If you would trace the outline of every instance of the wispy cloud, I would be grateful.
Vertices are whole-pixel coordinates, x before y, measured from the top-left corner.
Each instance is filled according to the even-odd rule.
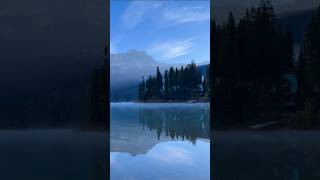
[[[172,40],[154,44],[149,48],[148,47],[147,52],[154,55],[154,56],[158,56],[160,59],[167,60],[179,57],[190,53],[193,45],[193,42],[194,38],[188,38],[190,39],[180,40]]]
[[[167,24],[164,25],[174,25],[184,23],[196,22],[200,22],[209,21],[210,19],[210,11],[209,6],[205,6],[197,5],[198,6],[192,5],[187,5],[183,6],[179,4],[175,6],[171,6],[168,8],[163,9],[161,13],[163,22]]]
[[[150,0],[146,1],[140,0],[135,0],[130,3],[123,13],[121,17],[122,24],[125,28],[129,29],[133,28],[148,18],[152,19],[156,24],[160,24],[163,26],[169,26],[183,23],[196,22],[201,22],[205,21],[210,20],[210,9],[208,4],[190,4],[190,3],[186,5],[181,3],[176,3],[172,1],[162,1]]]
[[[140,23],[143,22],[148,12],[152,12],[154,8],[155,9],[159,7],[164,3],[162,2],[149,0],[149,1],[134,0],[136,1],[131,2],[125,10],[121,17],[122,22],[124,27],[125,27],[128,29],[130,29],[134,27]]]

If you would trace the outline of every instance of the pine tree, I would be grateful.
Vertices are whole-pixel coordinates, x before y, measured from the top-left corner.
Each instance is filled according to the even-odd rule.
[[[171,99],[175,93],[175,88],[174,90],[175,86],[175,72],[173,67],[170,67],[169,71],[168,86],[169,92],[168,97]]]
[[[205,85],[203,80],[202,82],[202,75],[196,65],[194,61],[190,62],[192,63],[185,66],[181,66],[181,69],[170,67],[169,71],[165,69],[164,79],[162,76],[158,66],[155,76],[149,76],[146,81],[142,80],[139,85],[139,92],[138,90],[139,97],[139,101],[154,100],[187,100],[191,98],[198,98],[201,96],[200,87]],[[203,97],[206,94],[202,94]]]
[[[222,53],[223,59],[222,64],[223,62],[222,70],[221,70],[225,77],[229,78],[233,78],[234,76],[237,65],[236,62],[237,57],[236,36],[236,26],[234,18],[232,12],[230,12],[229,15],[228,20],[226,24],[224,24],[222,38]]]
[[[284,47],[284,51],[283,53],[285,54],[283,66],[284,66],[284,72],[288,72],[289,70],[294,68],[294,54],[293,43],[292,34],[289,28],[288,27],[284,36],[284,41],[285,43],[283,47]]]
[[[183,66],[182,65],[179,72],[178,70],[177,80],[178,88],[177,93],[179,94],[177,94],[179,99],[182,100],[185,96],[185,91],[183,90],[185,90],[184,86],[185,82],[184,81],[185,75],[185,71]]]
[[[303,44],[300,52],[298,68],[298,102],[301,108],[303,108],[305,103],[307,99],[315,98],[320,96],[320,70],[319,72],[320,66],[320,6],[316,15],[312,17],[307,27],[305,35]]]
[[[143,76],[142,81],[139,85],[139,97],[138,95],[139,101],[145,101],[146,100],[145,93],[146,93],[145,90],[146,89],[145,85],[146,87],[144,78]]]
[[[213,72],[211,72],[213,80],[215,95],[214,106],[222,112],[215,111],[215,116],[219,117],[221,122],[230,119],[229,123],[237,123],[232,121],[236,118],[238,123],[243,119],[244,113],[250,111],[250,114],[257,114],[263,112],[267,114],[271,114],[283,105],[280,91],[283,74],[294,68],[293,59],[294,61],[292,37],[290,31],[282,31],[282,28],[277,26],[274,9],[270,1],[266,0],[262,0],[256,8],[247,9],[243,18],[236,24],[232,13],[229,13],[227,21],[220,26],[212,22],[213,32],[212,42],[215,43],[211,53],[213,56]]]
[[[308,72],[308,77],[310,78],[310,82],[312,82],[314,87],[313,89],[315,93],[319,93],[320,85],[320,70],[319,72],[320,66],[320,6],[317,13],[313,18],[312,18],[308,25],[306,33],[305,40],[304,45],[305,43],[304,50],[304,57],[306,64],[305,63],[306,72]]]
[[[179,93],[179,85],[180,87],[179,80],[179,72],[177,67],[175,70],[174,79],[174,81],[175,87],[173,96],[176,98],[178,97]]]
[[[156,97],[161,99],[162,98],[163,84],[163,79],[161,73],[159,69],[159,67],[157,67],[156,82]]]
[[[153,81],[151,76],[150,75],[146,81],[146,88],[145,99],[148,100],[152,98],[153,96]]]

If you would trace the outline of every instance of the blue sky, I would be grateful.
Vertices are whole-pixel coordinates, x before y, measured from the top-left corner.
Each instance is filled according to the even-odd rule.
[[[188,63],[194,60],[198,63],[209,62],[210,52],[210,0],[177,1],[133,0],[128,1],[124,0],[111,0],[111,24],[110,28],[111,40],[110,45],[111,53],[120,53],[129,51],[133,49],[147,52],[156,60],[163,63]]]

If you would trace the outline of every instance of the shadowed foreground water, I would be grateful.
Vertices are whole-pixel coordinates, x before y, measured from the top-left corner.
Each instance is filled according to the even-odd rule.
[[[15,131],[0,131],[0,179],[5,180],[17,180],[21,179],[40,180],[103,180],[107,179],[107,165],[106,158],[108,150],[107,148],[108,138],[107,133],[93,132],[79,132],[71,130],[19,130]]]
[[[213,176],[215,180],[271,180],[313,180],[320,179],[320,132],[314,131],[292,131],[256,132],[226,132],[220,131],[213,133],[214,140],[213,149]]]
[[[209,133],[210,129],[209,118],[209,104],[147,104],[125,103],[117,103],[111,105],[111,115],[110,146],[111,150],[110,154],[111,180],[124,180],[128,179],[149,180],[156,180],[160,179],[173,180],[179,179],[188,180],[210,180],[210,146]]]

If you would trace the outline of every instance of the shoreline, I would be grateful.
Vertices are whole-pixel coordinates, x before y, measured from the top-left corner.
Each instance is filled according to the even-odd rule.
[[[190,100],[188,101],[121,101],[109,102],[112,103],[135,103],[146,104],[150,103],[151,104],[163,104],[174,103],[178,104],[179,103],[183,104],[186,103],[190,104],[201,103],[209,103],[210,105],[210,101],[201,101],[195,100],[197,101]]]
[[[259,130],[241,129],[229,129],[231,130],[217,129],[219,130],[214,130],[209,133],[212,135],[214,135],[216,133],[244,133],[242,134],[249,133],[268,133],[266,134],[271,133],[269,134],[274,133],[311,133],[315,132],[316,133],[320,133],[320,129],[284,129],[266,130]]]
[[[276,132],[307,132],[309,131],[320,132],[320,129],[318,128],[308,128],[302,129],[304,128],[299,128],[281,127],[277,127],[269,129],[267,128],[255,129],[251,129],[246,127],[242,128],[238,127],[240,128],[222,128],[212,129],[214,130],[210,132],[212,133],[219,132],[245,132],[265,132],[269,133]]]
[[[124,101],[120,102],[121,101],[117,102],[110,102],[110,104],[122,104],[120,103],[125,104],[210,104],[210,102],[144,102],[128,101]]]

